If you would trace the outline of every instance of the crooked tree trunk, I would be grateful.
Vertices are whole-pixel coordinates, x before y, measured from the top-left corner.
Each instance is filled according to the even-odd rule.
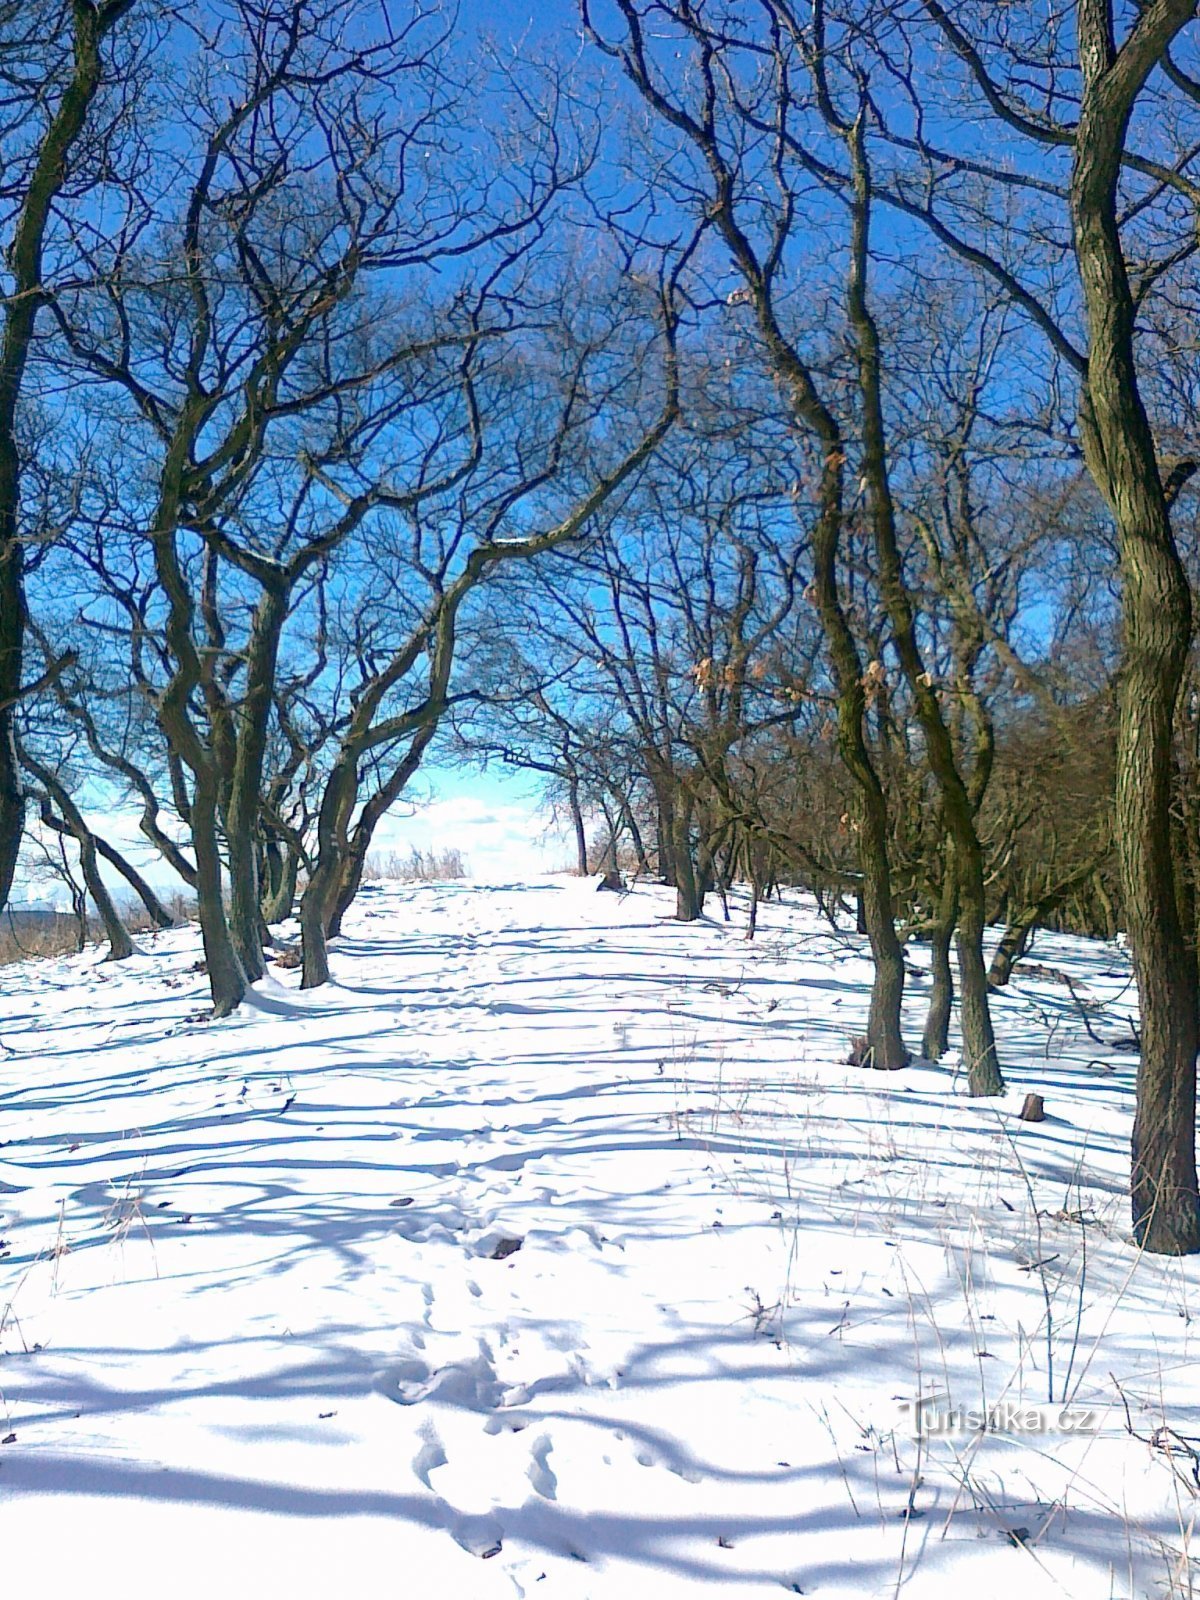
[[[1123,657],[1120,673],[1116,792],[1117,843],[1126,920],[1140,1003],[1141,1045],[1132,1157],[1132,1218],[1136,1240],[1149,1252],[1172,1254],[1200,1252],[1200,1211],[1195,1154],[1197,1023],[1197,973],[1178,914],[1171,837],[1174,713],[1191,639],[1192,611],[1189,583],[1176,546],[1152,434],[1139,392],[1134,345],[1135,307],[1119,233],[1117,194],[1125,137],[1133,104],[1158,60],[1194,14],[1195,5],[1177,0],[1142,13],[1146,22],[1114,56],[1106,19],[1091,4],[1078,12],[1084,87],[1075,139],[1070,192],[1076,255],[1086,306],[1090,345],[1081,401],[1081,433],[1088,466],[1111,511],[1118,533],[1122,583]]]
[[[11,469],[4,465],[5,449],[0,441],[0,909],[8,903],[24,830],[25,798],[15,740],[15,709],[21,686],[24,626],[23,548],[16,536],[15,505],[11,538],[2,527],[9,519],[1,503],[11,496],[14,501],[18,493],[15,458]]]
[[[340,937],[344,917],[359,892],[365,870],[366,858],[349,851],[343,856],[332,906],[327,918],[326,927],[326,940]]]
[[[1038,924],[1038,918],[1035,911],[1009,922],[995,950],[988,973],[989,987],[993,989],[1003,988],[1010,981],[1015,964],[1025,955],[1031,938]]]
[[[302,988],[313,988],[328,982],[330,977],[327,940],[330,921],[336,909],[340,880],[345,867],[344,844],[347,823],[357,795],[357,760],[352,751],[343,748],[327,780],[317,821],[317,840],[314,861],[301,901],[300,912],[303,957],[302,968]]]
[[[94,835],[95,847],[99,854],[116,869],[139,897],[147,913],[158,927],[164,929],[174,927],[176,920],[153,889],[125,857],[100,835]]]
[[[265,587],[255,611],[247,652],[245,692],[238,712],[233,767],[229,777],[225,810],[225,826],[230,878],[229,932],[243,970],[251,982],[265,973],[262,937],[263,918],[258,867],[261,788],[280,637],[287,613],[289,590],[283,577]]]
[[[75,835],[79,848],[81,869],[89,895],[101,918],[109,944],[107,960],[115,962],[129,958],[134,954],[135,947],[104,882],[99,868],[95,837],[85,827],[82,837]]]
[[[636,873],[642,877],[650,877],[651,871],[644,841],[629,798],[614,789],[612,797],[617,809],[614,840],[619,844],[619,839],[622,829],[627,830],[636,863]],[[617,860],[614,854],[613,868],[617,869]]]
[[[301,899],[300,920],[302,943],[302,988],[308,989],[321,986],[329,981],[330,975],[326,929],[326,918],[319,894],[313,894],[313,883],[311,879],[309,885]]]
[[[922,1045],[922,1054],[928,1060],[937,1061],[946,1053],[949,1043],[949,1028],[954,996],[954,985],[950,954],[958,917],[958,898],[952,845],[947,842],[943,880],[936,921],[930,935],[932,983]]]
[[[55,815],[49,800],[44,800],[40,808],[41,819],[44,825],[63,836],[74,838],[79,853],[80,867],[86,890],[101,920],[110,947],[105,961],[120,961],[134,955],[135,947],[99,871],[95,838],[73,806],[70,817]],[[83,921],[86,928],[86,901],[84,902]],[[26,763],[33,771],[33,764],[26,759]]]
[[[330,939],[340,935],[343,919],[360,889],[375,831],[388,810],[395,804],[418,769],[426,751],[436,732],[437,719],[418,729],[405,755],[382,785],[368,798],[352,831],[348,821],[358,794],[355,778],[354,795],[343,807],[335,833],[339,859],[331,905],[326,919],[326,938]]]
[[[26,620],[23,547],[19,522],[22,469],[17,423],[25,375],[39,313],[48,299],[43,288],[43,250],[48,219],[68,175],[68,159],[83,130],[103,72],[101,44],[135,0],[110,0],[105,4],[76,4],[71,8],[73,55],[72,73],[41,138],[19,209],[6,259],[11,279],[5,302],[0,347],[0,909],[8,902],[23,833],[25,804],[17,749],[15,716],[21,688]]]
[[[640,877],[646,878],[650,877],[650,868],[644,841],[631,805],[625,804],[625,819],[637,865],[637,872]]]
[[[861,659],[839,595],[837,563],[842,526],[845,452],[836,420],[817,395],[809,373],[782,337],[767,303],[759,300],[760,322],[799,419],[812,429],[823,453],[818,513],[813,532],[814,597],[830,655],[836,689],[838,752],[856,787],[855,825],[861,874],[862,915],[875,969],[868,1013],[866,1063],[878,1070],[896,1070],[907,1065],[910,1058],[902,1038],[901,1015],[905,975],[902,947],[896,931],[891,884],[887,801],[867,743],[865,730],[866,700]]]
[[[269,925],[285,921],[291,916],[295,902],[300,861],[298,853],[291,845],[272,842],[275,853],[272,861],[268,886],[263,898],[262,918]]]
[[[1049,888],[1041,895],[1025,904],[1016,913],[1008,907],[1008,924],[994,953],[988,974],[988,986],[993,989],[1004,987],[1010,980],[1015,963],[1025,954],[1033,934],[1053,912],[1065,903],[1084,885],[1094,882],[1098,875],[1098,868],[1089,862],[1083,868]]]
[[[97,842],[81,813],[57,775],[18,744],[18,758],[47,793],[41,808],[41,816],[44,823],[59,834],[72,837],[78,848],[81,870],[87,891],[101,919],[110,946],[108,960],[116,961],[129,958],[134,952],[134,945],[101,875],[97,853]]]
[[[846,450],[837,420],[818,393],[811,374],[780,328],[765,284],[754,289],[760,330],[797,420],[813,433],[822,457],[817,512],[812,534],[814,599],[829,652],[836,691],[838,750],[856,786],[856,828],[862,880],[862,911],[875,968],[867,1024],[867,1062],[878,1071],[903,1068],[910,1059],[903,1042],[900,1019],[905,977],[902,947],[896,932],[891,885],[887,801],[868,746],[865,728],[866,698],[861,657],[838,590],[838,560],[843,518]],[[727,241],[737,252],[740,240],[726,229]]]
[[[191,807],[191,828],[196,861],[198,911],[214,1015],[219,1018],[229,1015],[241,1004],[247,985],[246,976],[231,938],[224,908],[222,867],[217,830],[218,802],[215,783],[209,774],[196,774]]]
[[[959,909],[957,940],[963,1056],[971,1096],[996,1095],[1004,1090],[989,1008],[983,948],[986,909],[983,854],[975,824],[974,805],[957,763],[954,745],[929,673],[923,668],[912,603],[904,575],[895,522],[884,415],[881,351],[878,330],[868,299],[867,282],[872,194],[863,123],[861,118],[845,129],[854,178],[853,238],[847,305],[855,336],[860,391],[863,403],[863,468],[880,571],[880,586],[901,666],[911,692],[931,771],[938,785],[947,827],[954,842]]]

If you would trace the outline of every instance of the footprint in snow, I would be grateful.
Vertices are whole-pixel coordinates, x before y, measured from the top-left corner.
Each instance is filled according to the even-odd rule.
[[[557,1496],[557,1477],[547,1462],[553,1446],[548,1435],[541,1435],[531,1446],[531,1460],[526,1473],[535,1492],[544,1499],[555,1501]]]
[[[488,1559],[500,1553],[502,1546],[502,1530],[495,1518],[487,1516],[468,1516],[460,1518],[450,1530],[456,1542],[471,1554],[482,1559]]]
[[[375,1385],[377,1390],[396,1403],[408,1406],[431,1401],[471,1411],[490,1411],[500,1403],[502,1391],[486,1348],[481,1344],[479,1354],[432,1369],[425,1361],[414,1358],[396,1363],[378,1375]]]
[[[432,1490],[431,1473],[440,1467],[447,1465],[448,1458],[436,1429],[431,1422],[426,1422],[421,1429],[422,1443],[412,1461],[413,1472],[426,1489]]]
[[[703,1474],[693,1466],[684,1461],[673,1461],[659,1456],[649,1449],[643,1448],[635,1452],[634,1458],[638,1465],[647,1468],[663,1468],[689,1484],[699,1484],[703,1479]]]

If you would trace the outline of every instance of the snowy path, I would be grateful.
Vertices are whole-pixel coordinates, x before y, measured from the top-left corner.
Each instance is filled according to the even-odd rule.
[[[1065,985],[1024,979],[996,1003],[1011,1091],[1000,1103],[969,1102],[948,1063],[879,1077],[840,1065],[865,1012],[867,966],[853,936],[832,936],[804,903],[769,910],[753,947],[735,926],[674,924],[662,890],[617,897],[561,879],[527,887],[376,887],[364,893],[335,956],[336,987],[300,997],[293,972],[261,984],[259,1005],[220,1025],[197,1020],[205,995],[194,932],[166,934],[118,969],[82,959],[5,969],[0,1015],[0,1426],[0,1559],[14,1595],[548,1597],[819,1595],[1186,1595],[1191,1464],[1113,1428],[1099,1436],[914,1443],[897,1432],[898,1400],[933,1385],[964,1406],[1003,1398],[1129,1407],[1137,1431],[1196,1428],[1195,1264],[1140,1260],[1126,1241],[1123,1191],[1132,1087],[1127,973],[1112,948],[1043,938],[1034,957],[1070,973],[1082,999],[1110,1002],[1088,1033]],[[1026,1087],[1046,1094],[1050,1120],[1034,1127],[1014,1120]],[[914,1038],[925,984],[911,982]]]

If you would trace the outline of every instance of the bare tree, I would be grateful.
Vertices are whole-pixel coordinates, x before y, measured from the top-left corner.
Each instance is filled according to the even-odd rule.
[[[1116,814],[1124,909],[1138,984],[1143,1030],[1133,1154],[1132,1200],[1135,1235],[1148,1250],[1186,1254],[1200,1250],[1200,1203],[1195,1166],[1196,966],[1178,910],[1171,819],[1174,718],[1191,635],[1191,592],[1172,529],[1171,504],[1197,464],[1192,453],[1166,461],[1143,401],[1136,336],[1138,308],[1195,252],[1195,79],[1173,57],[1196,13],[1191,0],[1150,0],[1119,26],[1112,0],[1079,0],[1073,41],[1060,29],[1044,35],[1030,16],[1013,30],[985,6],[948,7],[924,0],[920,12],[948,60],[959,63],[961,94],[994,137],[986,158],[955,159],[938,139],[937,118],[913,123],[876,102],[871,112],[905,162],[886,183],[888,205],[923,222],[941,245],[1001,287],[1077,383],[1079,444],[1117,530],[1123,608],[1123,652],[1117,749]],[[915,16],[902,33],[904,100],[909,107],[936,101],[919,67],[930,40]],[[1006,238],[1002,219],[1018,204],[1037,217],[1041,259],[1021,260],[995,243]],[[879,49],[894,64],[897,44],[880,33]],[[1063,256],[1075,263],[1076,286],[1064,281]],[[1088,339],[1082,348],[1073,330],[1080,317]]]
[[[98,182],[96,149],[78,163],[79,148],[106,71],[105,46],[136,0],[73,0],[67,9],[57,5],[9,3],[0,8],[0,54],[8,89],[0,137],[15,158],[5,172],[0,197],[7,210],[6,283],[0,319],[0,908],[8,901],[23,832],[24,798],[13,722],[16,706],[28,688],[23,682],[26,610],[24,532],[21,519],[22,471],[21,408],[38,322],[48,303],[54,269],[65,265],[47,257],[58,243],[58,210],[66,198],[78,209],[91,181]]]

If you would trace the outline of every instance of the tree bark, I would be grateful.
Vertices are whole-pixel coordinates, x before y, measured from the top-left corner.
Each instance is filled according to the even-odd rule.
[[[1124,46],[1113,49],[1111,8],[1097,0],[1080,0],[1078,22],[1084,88],[1075,135],[1070,192],[1076,256],[1091,338],[1079,413],[1086,462],[1113,515],[1118,534],[1122,583],[1123,655],[1120,673],[1116,795],[1117,843],[1129,940],[1139,997],[1142,1041],[1132,1153],[1132,1218],[1136,1240],[1149,1252],[1171,1254],[1200,1252],[1200,1209],[1195,1156],[1197,1021],[1197,973],[1178,914],[1171,845],[1172,747],[1175,708],[1191,640],[1192,612],[1189,584],[1175,542],[1151,428],[1139,392],[1134,345],[1135,308],[1119,231],[1117,190],[1129,117],[1145,81],[1196,9],[1188,0],[1158,0],[1143,9]]]
[[[1039,922],[1035,912],[1009,922],[995,950],[988,973],[989,988],[998,989],[1006,986],[1010,980],[1014,966],[1025,954],[1031,937]]]
[[[976,828],[972,798],[958,766],[954,745],[929,673],[923,667],[910,594],[905,581],[896,528],[885,431],[880,340],[867,289],[872,192],[862,117],[845,131],[853,169],[855,198],[848,301],[850,321],[854,330],[863,408],[863,468],[880,570],[880,586],[901,666],[911,692],[931,770],[939,789],[948,830],[953,838],[959,909],[957,940],[963,1056],[971,1096],[999,1095],[1003,1088],[990,1012],[983,949],[986,912],[983,853]]]
[[[232,772],[229,776],[225,813],[225,827],[230,879],[229,933],[243,970],[250,982],[262,977],[265,970],[261,940],[262,912],[258,870],[261,787],[280,636],[287,613],[288,587],[282,578],[264,590],[255,612],[248,646],[245,690],[238,711]]]
[[[21,694],[26,618],[23,547],[20,527],[21,457],[17,434],[19,407],[38,314],[47,301],[43,283],[43,253],[50,212],[66,181],[69,156],[81,134],[102,75],[101,43],[135,0],[111,0],[99,5],[76,2],[72,7],[73,70],[40,143],[27,189],[18,210],[7,260],[13,281],[5,302],[0,343],[0,909],[8,902],[24,828],[24,799],[15,729],[16,708]]]
[[[301,900],[300,915],[303,954],[302,988],[313,988],[328,982],[330,977],[327,942],[329,922],[335,909],[340,877],[344,866],[343,842],[346,824],[357,794],[357,760],[352,751],[342,749],[326,782],[317,823],[317,840],[313,866]]]
[[[95,846],[100,855],[111,864],[137,894],[148,914],[159,928],[166,929],[176,926],[176,920],[150,885],[123,855],[101,836],[94,834]]]
[[[674,849],[674,799],[666,794],[665,789],[657,782],[655,786],[656,802],[656,849],[658,874],[664,886],[675,887],[676,881]]]
[[[586,833],[583,815],[580,805],[578,783],[574,780],[570,780],[568,790],[568,802],[573,825],[577,860],[577,870],[580,876],[588,876],[588,854]]]
[[[41,807],[42,822],[61,835],[68,835],[75,840],[79,853],[81,870],[86,888],[101,919],[110,946],[108,960],[116,961],[126,959],[134,954],[134,945],[100,873],[95,838],[81,813],[57,775],[18,744],[17,749],[19,760],[46,792],[46,798]]]
[[[959,885],[959,913],[956,937],[960,990],[960,1026],[963,1042],[963,1061],[967,1068],[970,1093],[975,1096],[998,1094],[1003,1091],[1004,1082],[999,1065],[990,1010],[986,967],[983,952],[983,941],[986,924],[984,879],[982,853],[976,837],[974,850],[970,852]]]
[[[637,864],[637,872],[640,877],[646,878],[650,877],[650,868],[643,838],[631,805],[627,802],[624,807],[624,814]]]
[[[79,851],[80,867],[86,890],[96,908],[109,943],[108,961],[121,961],[133,955],[135,947],[103,880],[98,866],[95,836],[90,832],[76,808],[72,807],[70,816],[55,814],[49,799],[44,799],[39,810],[43,824],[59,834],[72,837]],[[86,928],[86,900],[81,918]]]
[[[703,915],[704,891],[693,852],[691,835],[693,807],[689,799],[681,794],[672,806],[672,823],[671,854],[673,859],[676,894],[676,921],[687,922],[697,920]]]
[[[300,861],[298,853],[290,844],[272,841],[272,847],[274,851],[267,888],[263,898],[262,916],[265,922],[270,926],[286,920],[291,916],[295,901]]]
[[[196,858],[198,909],[214,1014],[218,1019],[235,1011],[244,997],[247,981],[230,935],[224,907],[222,865],[218,842],[218,799],[216,785],[210,773],[196,773],[191,809],[192,836]]]
[[[922,1054],[927,1060],[938,1061],[947,1051],[949,1044],[949,1028],[954,996],[954,985],[950,954],[958,917],[958,897],[952,844],[947,840],[942,884],[937,917],[930,936],[932,983],[922,1045]]]

